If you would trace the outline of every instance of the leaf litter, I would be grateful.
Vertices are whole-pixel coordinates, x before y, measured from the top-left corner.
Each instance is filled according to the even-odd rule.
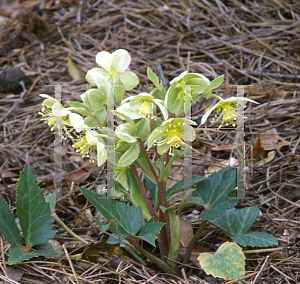
[[[186,6],[183,1],[152,1],[151,5],[145,1],[69,1],[21,1],[13,1],[21,6],[0,14],[5,18],[0,27],[0,57],[1,71],[11,67],[20,68],[31,81],[25,90],[0,93],[1,123],[0,134],[0,193],[9,204],[14,204],[19,171],[29,162],[40,184],[46,184],[45,193],[53,192],[54,164],[54,136],[40,119],[38,113],[41,101],[37,94],[43,93],[54,94],[54,88],[49,86],[61,82],[70,84],[62,88],[63,100],[79,100],[87,85],[82,78],[81,71],[85,72],[94,66],[94,56],[101,50],[113,51],[119,48],[126,48],[132,56],[132,70],[139,75],[141,84],[132,94],[143,92],[151,85],[146,76],[147,65],[168,85],[169,81],[184,71],[202,73],[211,79],[225,73],[225,81],[216,93],[224,98],[237,95],[233,84],[253,85],[245,88],[245,95],[261,104],[246,107],[245,138],[246,159],[251,159],[251,148],[259,136],[265,157],[274,150],[273,158],[259,166],[250,163],[247,175],[246,198],[235,207],[258,206],[262,213],[255,225],[254,229],[274,234],[280,242],[279,248],[249,250],[247,254],[247,275],[242,279],[247,283],[254,282],[284,283],[288,281],[300,282],[297,274],[299,254],[299,236],[300,212],[300,176],[299,172],[300,144],[299,55],[299,29],[300,3],[290,0],[247,2],[242,5],[237,1],[226,2],[218,0],[211,2],[190,1]],[[100,279],[109,283],[175,283],[151,265],[144,267],[128,256],[122,267],[104,264],[111,262],[111,257],[103,253],[101,263],[93,263],[83,259],[80,265],[85,265],[85,271],[76,266],[74,271],[66,258],[29,261],[15,266],[26,273],[14,279],[20,283],[79,283],[94,283]],[[87,221],[74,222],[79,218],[85,219],[86,203],[78,187],[91,189],[105,185],[105,167],[96,172],[89,170],[79,156],[75,159],[76,154],[68,142],[63,142],[65,151],[63,159],[63,198],[58,201],[56,211],[68,226],[81,236],[99,243],[99,230]],[[209,166],[218,165],[222,168],[224,161],[234,157],[235,149],[231,147],[222,151],[213,151],[214,147],[235,144],[235,130],[206,128],[198,132],[197,143],[201,146],[193,149],[193,170],[202,175]],[[228,239],[217,231],[204,231],[199,244],[216,252],[218,245]],[[177,279],[177,283],[223,283],[204,275],[193,265],[185,280]],[[70,255],[82,252],[84,248],[78,244],[60,228],[54,238],[66,246]],[[199,123],[204,112],[211,102],[199,101],[192,109],[193,119]],[[1,241],[0,262],[6,267],[3,256],[7,256],[9,247],[5,241]],[[87,168],[87,178],[76,171]],[[196,208],[188,208],[183,214],[191,213]],[[1,280],[6,280],[6,273],[0,273]],[[71,172],[75,173],[71,179],[66,178]],[[281,225],[286,229],[276,230]]]

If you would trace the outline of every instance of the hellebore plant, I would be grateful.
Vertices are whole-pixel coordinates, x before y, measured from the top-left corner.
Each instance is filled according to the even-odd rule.
[[[109,223],[102,223],[96,218],[102,233],[108,230],[114,235],[106,241],[111,244],[121,243],[121,246],[131,246],[140,256],[148,259],[165,272],[180,276],[181,264],[188,264],[194,246],[204,227],[208,222],[222,230],[233,242],[223,243],[215,254],[202,253],[198,258],[202,269],[209,274],[226,279],[235,279],[245,275],[245,258],[240,246],[271,246],[277,244],[277,240],[269,234],[260,232],[246,233],[259,215],[259,208],[246,208],[239,210],[232,208],[240,201],[236,196],[236,169],[227,167],[207,177],[192,176],[187,177],[170,188],[166,188],[166,182],[174,161],[183,158],[187,150],[192,151],[189,143],[194,141],[196,137],[195,127],[197,122],[180,117],[185,110],[185,99],[190,98],[192,104],[202,98],[208,99],[213,96],[219,99],[218,103],[207,110],[202,119],[201,123],[205,122],[213,110],[222,113],[214,122],[222,120],[222,124],[235,126],[237,102],[255,102],[249,99],[232,97],[227,99],[223,99],[213,94],[212,90],[222,85],[223,75],[211,81],[202,74],[184,72],[172,80],[169,89],[165,90],[162,83],[153,71],[148,66],[147,75],[155,86],[151,88],[149,93],[143,93],[123,99],[124,93],[136,87],[139,83],[138,77],[130,71],[126,71],[132,58],[124,48],[111,53],[100,51],[95,58],[99,68],[94,68],[87,72],[86,80],[97,88],[89,89],[81,96],[82,102],[68,102],[69,108],[63,108],[60,103],[48,96],[44,102],[43,120],[47,118],[49,126],[64,126],[67,136],[74,140],[73,147],[84,156],[88,156],[92,162],[95,154],[99,168],[107,160],[114,168],[114,198],[108,198],[106,194],[100,195],[93,191],[81,188],[82,193],[102,214]],[[202,206],[204,210],[193,238],[189,239],[189,244],[182,247],[181,242],[183,221],[180,216],[183,209],[194,204]],[[171,206],[170,202],[173,194],[185,190],[184,197],[179,206]],[[142,240],[154,246],[158,243],[159,252],[151,253],[142,247]],[[118,125],[115,130],[110,121],[114,114]],[[68,132],[66,126],[71,126],[76,130]],[[179,254],[183,248],[184,254]]]

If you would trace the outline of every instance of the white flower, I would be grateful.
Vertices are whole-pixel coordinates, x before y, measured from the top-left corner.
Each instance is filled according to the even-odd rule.
[[[111,55],[108,51],[103,51],[99,52],[96,56],[96,63],[102,68],[94,68],[88,71],[86,78],[87,81],[92,84],[97,85],[93,78],[97,78],[96,77],[95,73],[97,73],[108,82],[112,84],[119,84],[119,80],[123,84],[126,90],[130,90],[134,88],[139,84],[139,80],[137,76],[133,72],[129,71],[125,71],[128,67],[131,61],[130,55],[127,51],[123,49],[115,50]]]
[[[74,145],[72,145],[73,148],[77,148],[76,152],[81,153],[82,157],[86,157],[85,156],[89,157],[90,161],[94,162],[93,158],[92,157],[95,150],[97,151],[97,163],[98,167],[99,167],[104,164],[107,158],[106,144],[105,144],[103,140],[97,132],[88,128],[86,129],[85,130],[85,134],[81,134],[77,136],[78,137],[74,139],[75,141]]]
[[[61,103],[57,100],[45,94],[40,94],[40,96],[46,98],[42,103],[43,107],[41,112],[38,113],[45,117],[40,120],[46,120],[48,124],[49,128],[50,126],[52,132],[56,126],[60,130],[62,125],[66,124],[66,122],[67,116],[71,114],[71,112],[65,108],[62,107]]]
[[[219,127],[219,128],[223,126],[224,122],[226,126],[232,124],[234,128],[235,127],[235,123],[234,122],[237,118],[237,112],[236,114],[237,107],[237,103],[241,103],[246,104],[247,100],[248,101],[258,104],[258,103],[250,99],[242,97],[231,97],[224,100],[221,98],[219,98],[220,100],[217,104],[209,108],[203,116],[201,122],[202,125],[215,108],[217,113],[221,112],[221,114],[213,119],[212,122],[217,122],[221,119],[223,120],[222,124]]]
[[[153,108],[157,105],[160,109],[161,110],[165,120],[168,118],[168,114],[166,109],[163,104],[163,100],[153,98],[153,96],[147,93],[140,93],[140,94],[136,96],[132,96],[127,98],[122,101],[122,104],[127,101],[130,100],[130,106],[134,108],[136,110],[138,110],[138,113],[143,115],[143,118],[147,119],[153,117]]]

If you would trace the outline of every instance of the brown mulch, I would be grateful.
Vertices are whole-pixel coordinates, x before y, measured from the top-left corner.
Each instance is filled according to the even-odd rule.
[[[54,94],[54,85],[58,83],[70,84],[62,87],[62,101],[80,100],[80,95],[86,90],[87,84],[84,80],[73,80],[68,72],[67,57],[71,57],[74,63],[84,72],[96,66],[95,55],[102,50],[112,52],[120,47],[128,50],[132,58],[130,69],[140,77],[140,85],[129,94],[147,92],[151,82],[147,78],[146,71],[147,65],[157,73],[167,87],[170,80],[186,70],[203,74],[211,80],[225,73],[225,82],[215,93],[225,98],[236,95],[236,88],[229,85],[252,85],[244,89],[247,97],[259,101],[259,105],[252,104],[246,109],[245,136],[246,159],[252,158],[253,146],[259,137],[266,144],[262,158],[267,158],[271,151],[274,157],[259,165],[250,162],[246,175],[246,196],[236,207],[257,206],[262,213],[251,230],[272,233],[279,241],[279,248],[246,248],[246,276],[238,283],[300,283],[300,241],[300,110],[300,2],[292,0],[224,1],[191,1],[186,5],[183,0],[125,1],[106,0],[100,1],[60,1],[48,0],[43,1],[23,1],[16,7],[7,7],[3,12],[0,5],[0,16],[6,17],[7,23],[0,22],[0,61],[1,71],[14,67],[21,69],[24,73],[13,69],[0,77],[0,178],[0,195],[14,208],[16,188],[20,171],[29,162],[45,194],[53,191],[54,157],[54,136],[38,114],[41,108],[41,93]],[[206,276],[197,267],[187,269],[183,280],[169,278],[151,265],[144,267],[135,262],[128,255],[126,263],[114,264],[108,254],[102,253],[95,264],[85,260],[74,264],[66,258],[28,261],[12,267],[23,275],[21,280],[8,283],[226,283],[221,280]],[[98,170],[74,153],[70,143],[63,141],[63,197],[57,202],[56,213],[76,233],[89,241],[99,241],[98,231],[82,213],[88,206],[79,190],[79,186],[92,189],[103,187],[105,180],[104,168]],[[207,167],[221,163],[233,155],[231,151],[213,151],[213,147],[234,143],[234,131],[206,129],[198,132],[198,144],[194,150],[194,170],[199,174],[203,174]],[[54,238],[65,245],[70,255],[81,252],[84,247],[56,224],[57,233]],[[228,238],[212,227],[202,233],[200,245],[214,249]],[[0,259],[0,282],[5,280],[9,267],[7,261],[9,245],[2,239]],[[193,118],[199,123],[205,110],[213,100],[198,102],[193,108]],[[26,90],[19,84],[22,79]],[[191,213],[194,208],[189,208],[187,213]],[[194,222],[195,229],[199,222]]]

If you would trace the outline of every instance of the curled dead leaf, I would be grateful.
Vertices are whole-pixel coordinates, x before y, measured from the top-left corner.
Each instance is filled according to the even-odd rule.
[[[268,157],[259,161],[255,162],[254,161],[254,166],[262,166],[269,163],[270,162],[274,159],[276,155],[276,151],[272,151],[268,153]]]

